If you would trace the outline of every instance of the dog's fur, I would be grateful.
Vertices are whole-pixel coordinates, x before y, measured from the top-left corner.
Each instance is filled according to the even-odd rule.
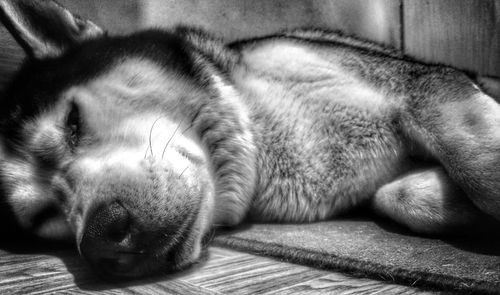
[[[75,238],[81,252],[97,270],[109,276],[137,276],[185,267],[199,258],[204,234],[217,225],[236,225],[244,221],[309,222],[328,219],[360,205],[366,205],[419,233],[444,234],[487,225],[500,217],[500,108],[492,98],[483,92],[464,74],[448,67],[427,65],[401,57],[399,53],[367,42],[324,31],[296,31],[227,45],[199,30],[181,27],[171,31],[149,30],[127,36],[109,37],[96,25],[73,15],[53,1],[0,0],[2,21],[30,56],[0,99],[0,174],[3,216],[9,216],[21,229],[42,237],[60,239]]]

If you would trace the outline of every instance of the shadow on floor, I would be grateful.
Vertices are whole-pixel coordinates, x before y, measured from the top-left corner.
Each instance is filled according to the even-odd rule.
[[[175,279],[193,272],[207,262],[209,256],[208,250],[204,251],[199,262],[185,270],[174,273],[165,273],[151,277],[139,279],[128,279],[120,281],[111,281],[98,277],[77,251],[76,246],[72,243],[47,241],[25,236],[18,235],[8,240],[4,240],[0,241],[0,249],[8,253],[15,255],[45,255],[59,258],[68,272],[72,276],[75,286],[83,290],[90,291],[100,291],[112,289],[132,287],[162,281]],[[43,257],[41,261],[43,264]]]

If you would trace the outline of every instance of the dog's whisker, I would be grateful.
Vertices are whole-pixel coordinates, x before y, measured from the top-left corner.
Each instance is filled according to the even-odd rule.
[[[168,146],[170,142],[173,138],[175,135],[177,131],[180,127],[182,123],[182,120],[181,120],[176,128],[173,133],[169,140],[167,142],[164,148],[162,153],[162,157],[161,158],[163,159],[165,153]]]
[[[185,171],[189,168],[189,164],[188,164],[183,171],[182,171],[178,177],[179,178],[181,178]]]
[[[199,116],[201,112],[201,109],[198,109],[196,113],[194,115],[190,121],[190,122],[189,126],[181,133],[183,134],[188,130],[193,127],[195,122]]]
[[[154,157],[152,147],[152,135],[153,129],[158,120],[159,120],[163,117],[160,116],[154,121],[150,129],[149,136],[149,145],[148,147],[150,151],[151,155],[151,157]],[[145,158],[147,157],[147,153],[148,149],[147,148],[144,159]]]
[[[193,127],[193,123],[191,123],[187,128],[183,130],[181,134],[183,134],[191,128]]]

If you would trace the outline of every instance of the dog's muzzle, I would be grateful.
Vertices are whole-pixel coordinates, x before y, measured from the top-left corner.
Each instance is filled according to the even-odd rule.
[[[89,221],[85,229],[80,246],[81,251],[84,257],[96,268],[106,274],[125,273],[131,271],[134,266],[142,251],[139,245],[140,233],[136,233],[132,226],[130,213],[119,203],[115,201],[114,203],[107,205],[102,204],[94,209],[89,216]]]
[[[150,166],[140,172],[123,169],[108,169],[106,173],[94,178],[99,180],[81,186],[81,199],[84,200],[81,228],[79,232],[79,248],[82,255],[94,270],[104,277],[113,279],[137,277],[181,270],[196,262],[201,252],[201,244],[205,223],[208,219],[202,214],[205,189],[201,182],[189,182],[162,166]]]
[[[94,270],[106,278],[117,279],[124,277],[137,277],[147,274],[158,262],[159,251],[151,245],[159,245],[170,244],[170,250],[175,246],[174,241],[165,240],[166,232],[158,233],[144,230],[141,224],[137,224],[136,220],[131,212],[124,207],[118,200],[111,203],[101,204],[95,207],[89,212],[88,219],[80,244],[80,250],[82,254],[90,264]],[[169,232],[180,231],[184,229],[169,225]],[[164,241],[160,244],[158,241]]]

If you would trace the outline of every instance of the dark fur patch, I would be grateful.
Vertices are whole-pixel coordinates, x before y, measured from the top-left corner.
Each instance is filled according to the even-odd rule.
[[[191,55],[192,45],[179,35],[159,30],[150,30],[123,37],[105,37],[85,42],[77,47],[70,48],[62,57],[39,60],[31,59],[26,61],[5,92],[0,103],[0,132],[7,140],[7,149],[12,144],[22,145],[23,138],[20,133],[21,124],[27,119],[35,116],[59,99],[58,94],[63,90],[71,85],[88,80],[98,75],[124,57],[139,57],[151,60],[160,65],[183,76],[194,77],[199,74]]]
[[[0,160],[0,220],[0,233],[9,235],[16,234],[21,232],[21,228],[17,222],[16,218],[10,203],[4,199],[6,195],[5,190],[5,186],[2,180],[2,175],[1,167],[2,163]]]

